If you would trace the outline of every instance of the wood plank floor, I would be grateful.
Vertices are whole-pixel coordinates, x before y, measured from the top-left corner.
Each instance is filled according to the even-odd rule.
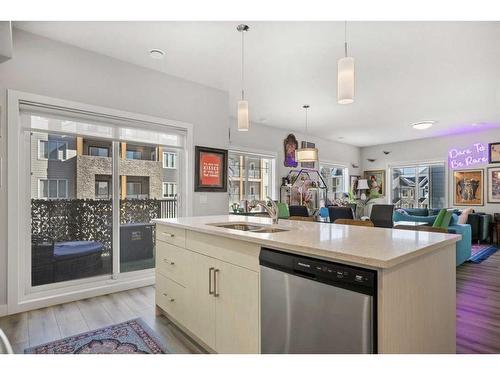
[[[174,353],[199,353],[203,351],[164,317],[156,317],[154,309],[154,287],[151,286],[93,298],[0,318],[0,326],[8,336],[16,352],[22,353],[25,348],[127,320],[137,317],[143,318],[164,340]],[[457,268],[457,353],[500,353],[500,250],[480,264],[466,263]]]
[[[500,250],[479,264],[465,263],[457,268],[457,353],[500,353]]]
[[[162,338],[172,352],[177,354],[184,353],[203,353],[202,349],[185,336],[182,332],[164,317],[155,317],[154,287],[151,286],[82,300],[0,318],[0,326],[4,331],[11,342],[15,353],[23,353],[24,349],[37,345],[128,320],[140,317]]]

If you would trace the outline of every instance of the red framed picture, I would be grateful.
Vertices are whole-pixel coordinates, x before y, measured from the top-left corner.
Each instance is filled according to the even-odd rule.
[[[195,146],[195,192],[227,192],[227,173],[228,151],[223,149],[218,149],[199,146]]]

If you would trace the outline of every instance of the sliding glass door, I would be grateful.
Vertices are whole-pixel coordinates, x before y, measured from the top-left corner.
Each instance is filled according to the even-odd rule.
[[[185,153],[183,134],[131,128],[129,124],[114,123],[110,125],[72,118],[68,119],[62,114],[43,114],[24,111],[22,118],[30,145],[25,154],[29,162],[30,253],[25,257],[31,288],[74,284],[79,279],[83,284],[88,280],[116,278],[125,273],[144,272],[155,267],[155,224],[151,221],[156,218],[174,218],[180,213],[180,198],[184,190],[182,177]]]

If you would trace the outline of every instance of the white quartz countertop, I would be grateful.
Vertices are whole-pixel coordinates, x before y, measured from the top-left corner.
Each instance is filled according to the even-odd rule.
[[[155,219],[154,222],[180,228],[259,244],[277,249],[338,262],[344,262],[372,268],[390,268],[410,260],[454,243],[460,240],[461,235],[428,232],[355,226],[288,220],[280,220],[278,225],[272,225],[288,231],[272,233],[257,233],[217,227],[209,224],[240,223],[259,224],[271,226],[270,218],[260,217],[245,217],[233,215],[217,216],[184,217],[172,219]]]

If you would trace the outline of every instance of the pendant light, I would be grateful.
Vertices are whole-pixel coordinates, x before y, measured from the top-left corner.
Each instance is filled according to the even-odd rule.
[[[354,70],[354,58],[348,56],[347,33],[347,21],[345,21],[344,34],[345,38],[344,44],[344,48],[345,56],[338,60],[338,104],[350,104],[354,102],[354,87],[355,83]]]
[[[240,31],[242,38],[241,61],[241,99],[238,103],[237,118],[238,116],[238,131],[249,131],[249,117],[248,102],[245,98],[244,83],[244,37],[245,33],[249,30],[249,25],[241,24],[237,26],[238,33]]]
[[[296,151],[296,158],[298,162],[314,162],[318,161],[318,149],[316,148],[312,148],[304,147],[306,148],[301,148]],[[305,112],[306,123],[305,132],[305,133],[307,137],[308,127],[308,109],[311,107],[308,105],[303,105]]]

